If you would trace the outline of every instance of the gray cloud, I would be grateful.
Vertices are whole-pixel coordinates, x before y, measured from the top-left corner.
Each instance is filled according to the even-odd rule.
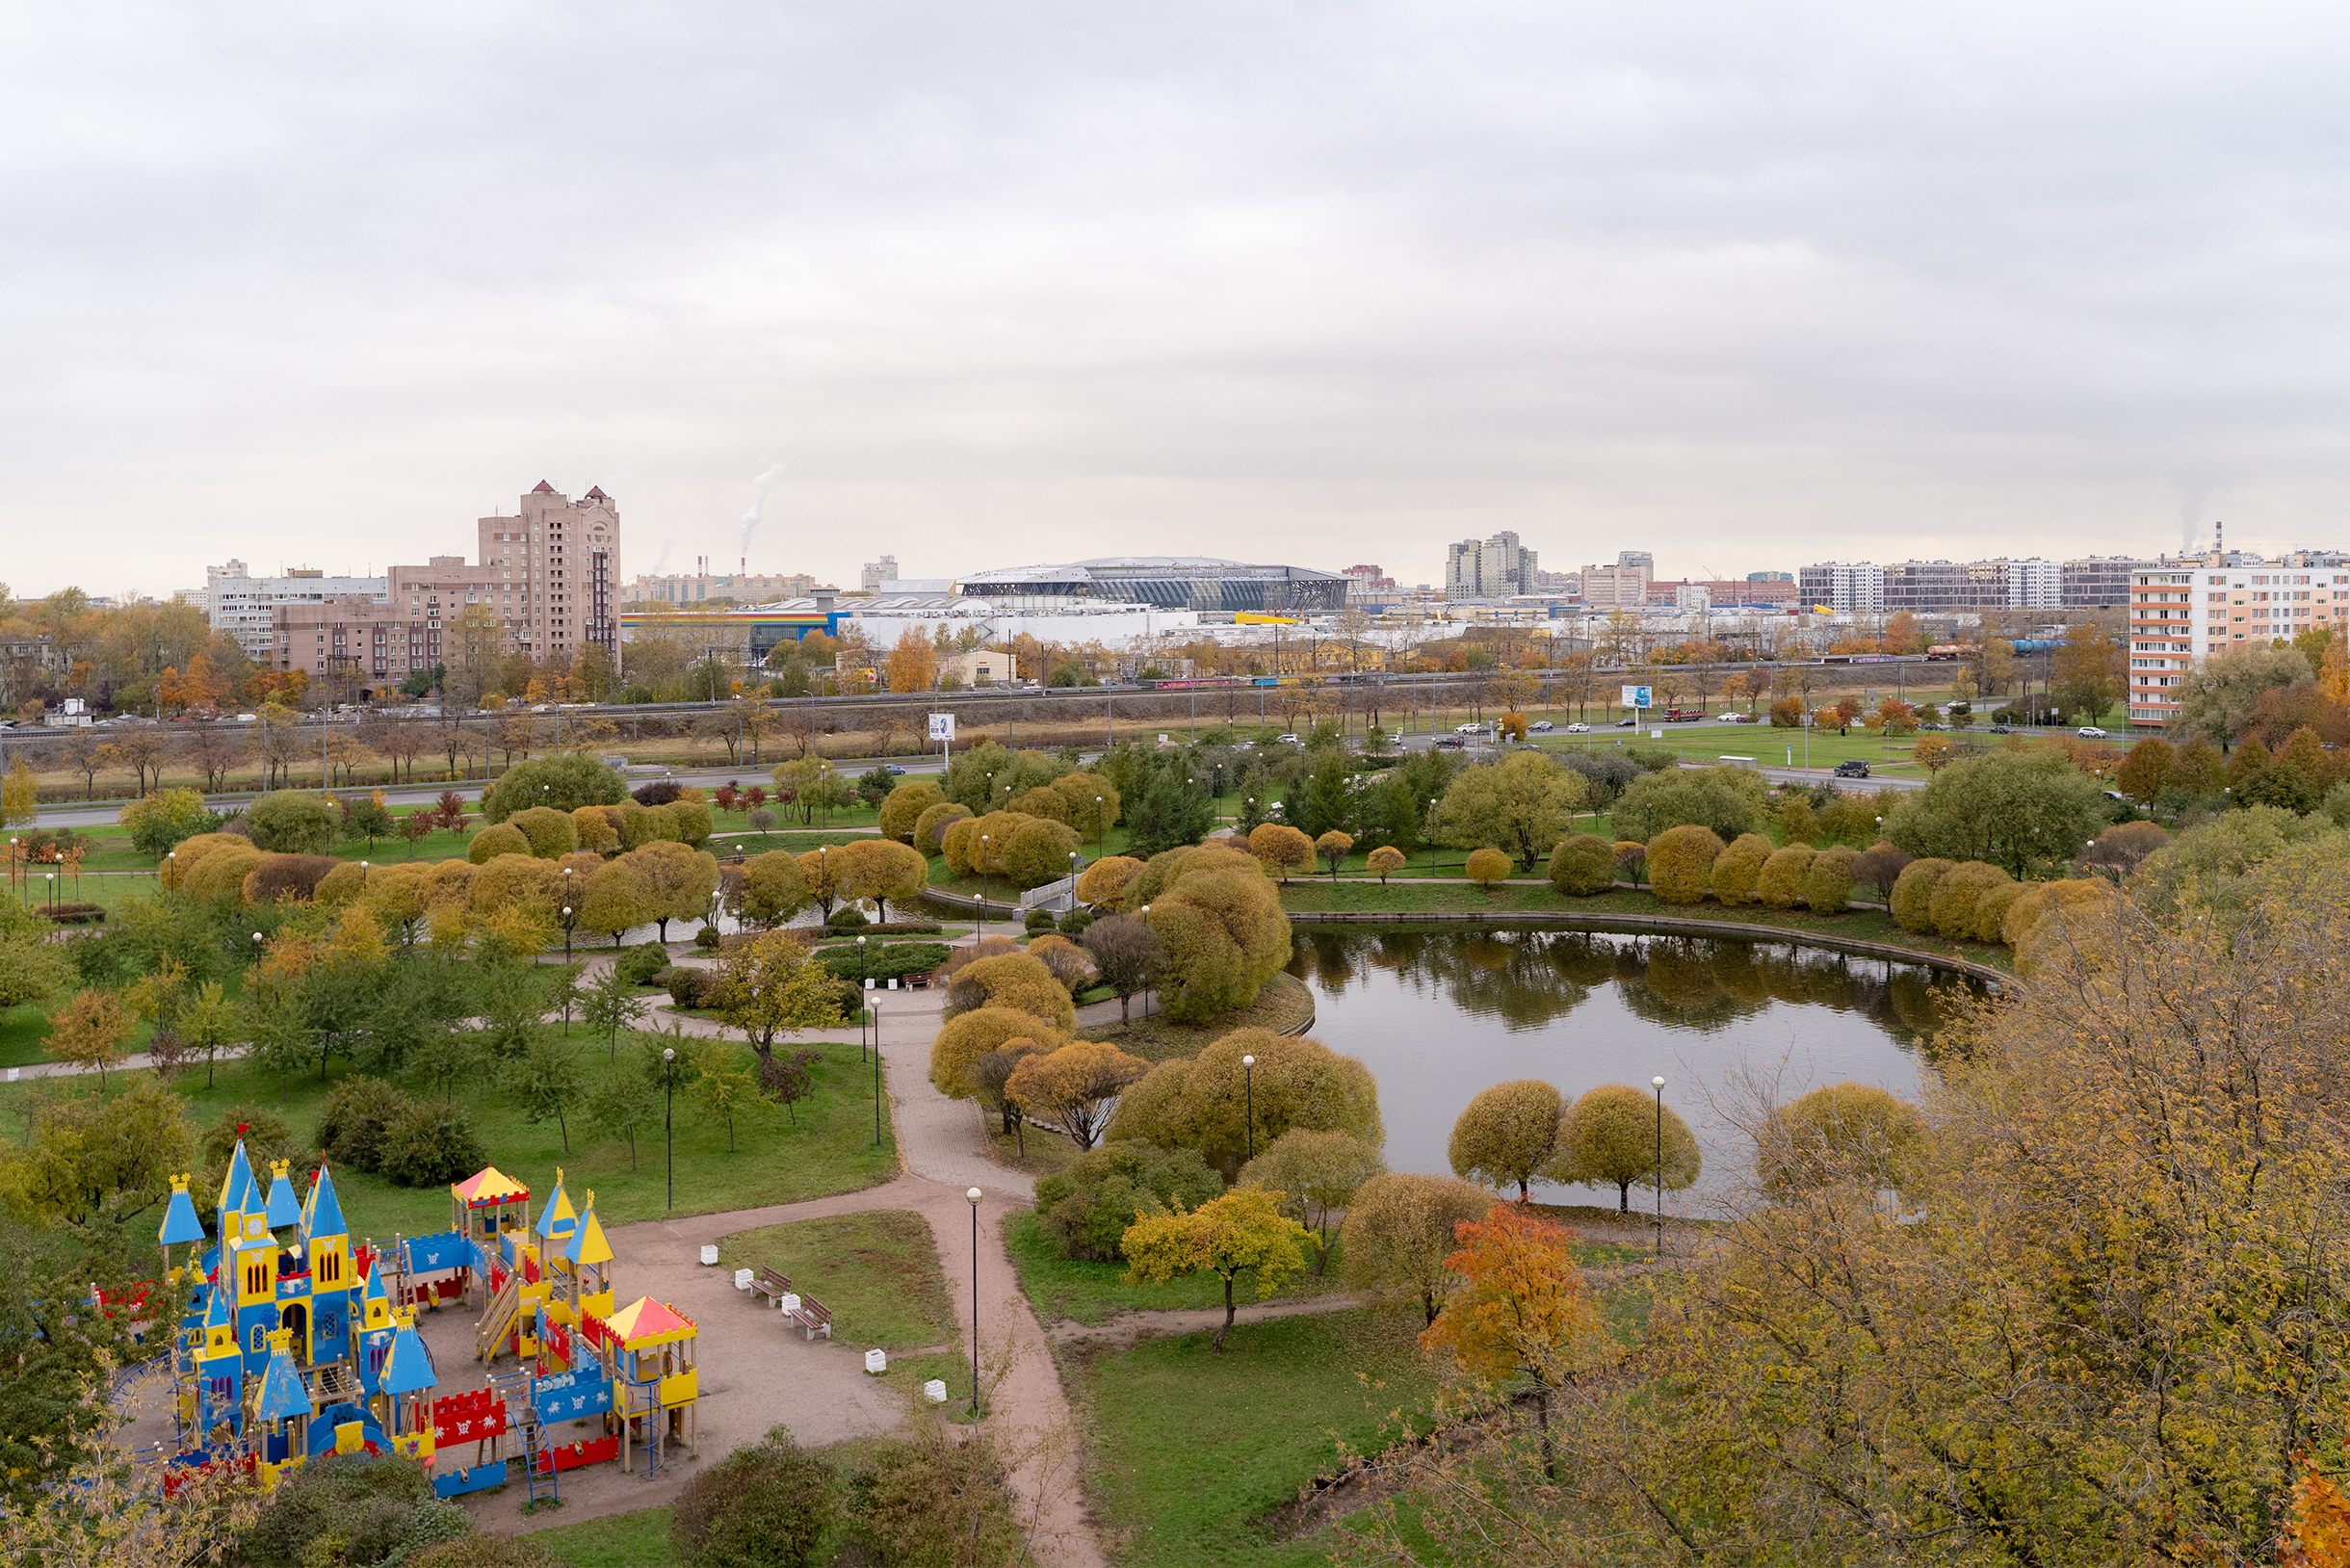
[[[413,6],[202,14],[177,8],[18,13],[0,60],[0,448],[8,458],[0,575],[22,591],[194,583],[208,559],[357,567],[467,545],[471,520],[544,477],[573,494],[623,468],[631,569],[737,544],[744,485],[790,434],[752,565],[843,578],[884,548],[919,574],[1136,547],[1385,565],[1408,582],[1436,577],[1443,539],[1515,527],[1555,565],[1650,547],[1667,571],[1741,571],[1830,556],[2169,548],[2198,513],[2250,544],[2345,539],[2345,127],[2334,80],[2346,24],[2322,8],[1660,7],[1203,5],[1136,8],[908,4],[846,7]]]

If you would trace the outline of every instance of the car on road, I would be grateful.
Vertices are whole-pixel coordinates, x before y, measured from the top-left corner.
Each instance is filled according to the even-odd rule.
[[[1867,778],[1870,776],[1870,765],[1864,761],[1854,759],[1839,763],[1834,770],[1834,775],[1838,777],[1854,778]]]
[[[1276,737],[1276,743],[1297,745],[1302,744],[1299,736],[1293,733],[1285,733]]]
[[[1950,726],[1941,722],[1930,720],[1923,720],[1919,723],[1918,728],[1921,731],[1946,731]]]
[[[1469,735],[1481,734],[1486,726],[1480,722],[1468,722],[1456,726],[1453,733],[1460,735]]]
[[[1994,735],[2009,735],[2013,733],[2011,727],[2003,724],[1989,726],[1987,733]]]
[[[2076,733],[2077,737],[2091,739],[2108,739],[2108,731],[2094,725],[2085,725],[2078,728]]]
[[[1589,724],[1582,722],[1574,722],[1565,726],[1565,733],[1574,734],[1583,734],[1589,732]]]
[[[1436,739],[1434,745],[1440,748],[1464,748],[1466,744],[1459,736],[1441,736]]]
[[[1637,718],[1628,718],[1622,720],[1617,721],[1614,727],[1627,728],[1637,728],[1640,721]]]
[[[1546,719],[1533,722],[1529,727],[1533,732],[1549,732],[1554,727],[1552,721]]]
[[[901,765],[889,764],[883,764],[883,771],[892,775],[902,775],[906,772],[906,769]]]

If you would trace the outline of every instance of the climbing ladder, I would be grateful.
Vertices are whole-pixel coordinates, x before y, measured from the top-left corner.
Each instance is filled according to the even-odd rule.
[[[525,1464],[524,1477],[530,1502],[560,1501],[558,1478],[549,1437],[537,1414],[532,1393],[532,1377],[528,1367],[519,1367],[509,1372],[491,1374],[488,1385],[506,1405],[509,1428],[518,1436]]]
[[[662,1403],[658,1377],[648,1382],[626,1377],[624,1372],[621,1384],[624,1401],[624,1418],[641,1418],[640,1449],[646,1460],[645,1477],[650,1479],[659,1474],[665,1462],[667,1414]]]

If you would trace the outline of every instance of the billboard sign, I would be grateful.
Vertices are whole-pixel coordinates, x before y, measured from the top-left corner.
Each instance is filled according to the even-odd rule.
[[[1653,706],[1653,689],[1646,685],[1627,685],[1622,688],[1622,706],[1629,709],[1644,710]]]
[[[951,713],[933,713],[928,716],[928,740],[951,744],[954,738],[954,716]]]

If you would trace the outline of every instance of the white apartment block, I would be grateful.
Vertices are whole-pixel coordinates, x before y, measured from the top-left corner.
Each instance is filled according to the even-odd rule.
[[[2065,572],[2062,563],[2040,558],[2008,561],[2009,608],[2058,610],[2064,608]]]
[[[2316,624],[2333,623],[2337,635],[2350,635],[2350,572],[2337,565],[2316,566],[2306,556],[2277,562],[2216,557],[2206,562],[2178,562],[2141,569],[2131,575],[2128,713],[2133,727],[2160,728],[2178,712],[2177,689],[2201,660],[2234,649],[2267,646]]]
[[[274,614],[279,606],[322,603],[349,597],[382,598],[388,585],[385,577],[328,576],[319,569],[298,569],[268,577],[254,577],[242,560],[232,559],[220,566],[207,566],[207,584],[201,593],[190,596],[206,614],[211,627],[233,637],[249,660],[272,666],[277,640],[274,630]]]
[[[1797,574],[1801,609],[1823,605],[1839,614],[1883,614],[1886,602],[1886,568],[1871,562],[1847,563],[1826,562],[1803,566]]]

